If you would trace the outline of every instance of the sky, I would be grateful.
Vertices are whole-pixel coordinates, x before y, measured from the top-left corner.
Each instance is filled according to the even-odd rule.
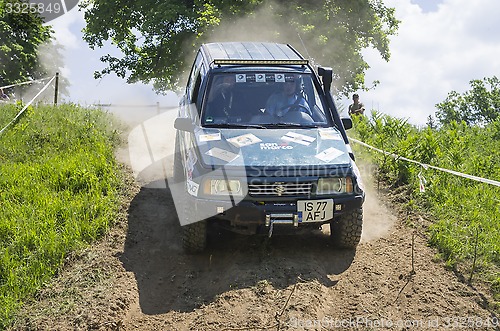
[[[500,20],[496,17],[500,11],[500,0],[445,0],[441,1],[407,0],[384,0],[385,5],[396,8],[396,17],[403,22],[400,25],[398,35],[391,38],[391,60],[386,64],[374,50],[364,51],[365,59],[371,67],[366,73],[366,84],[379,79],[380,85],[375,89],[367,92],[359,91],[360,98],[367,109],[375,109],[383,113],[406,119],[413,124],[424,125],[428,116],[436,113],[435,105],[445,100],[449,92],[454,91],[462,93],[470,89],[470,80],[500,75],[500,39],[497,34],[500,29]]]
[[[89,105],[98,103],[120,105],[153,105],[159,102],[161,107],[172,107],[178,104],[179,97],[173,92],[169,92],[165,95],[157,95],[153,90],[152,86],[140,83],[134,84],[127,84],[125,80],[111,73],[98,80],[93,78],[94,71],[99,71],[105,68],[105,64],[100,61],[101,57],[108,54],[119,56],[120,52],[108,43],[102,48],[90,49],[87,43],[83,40],[81,32],[85,25],[82,12],[75,8],[64,15],[47,23],[53,27],[55,40],[64,47],[63,53],[65,66],[60,74],[65,76],[70,82],[69,97],[64,97],[65,101]]]
[[[500,0],[384,0],[385,5],[396,8],[396,16],[401,22],[397,35],[390,38],[391,59],[386,63],[374,49],[368,49],[363,52],[364,58],[370,66],[366,73],[365,81],[368,87],[375,80],[381,81],[377,87],[368,91],[357,91],[368,112],[373,109],[400,118],[404,118],[414,125],[425,125],[428,116],[436,112],[435,104],[445,100],[449,92],[454,91],[462,93],[469,89],[471,80],[500,75],[500,38],[496,37],[500,29],[500,21],[496,17],[500,10]],[[91,104],[97,102],[119,104],[154,104],[159,101],[162,106],[176,106],[179,97],[172,92],[165,96],[156,95],[150,86],[139,84],[130,85],[114,75],[109,75],[100,80],[94,80],[93,71],[105,68],[98,58],[108,53],[119,54],[111,45],[92,51],[82,39],[81,30],[84,26],[83,14],[76,9],[50,22],[55,32],[56,40],[65,47],[65,67],[60,74],[67,76],[71,84],[69,101],[85,104]],[[345,98],[338,102],[346,108],[352,100]]]

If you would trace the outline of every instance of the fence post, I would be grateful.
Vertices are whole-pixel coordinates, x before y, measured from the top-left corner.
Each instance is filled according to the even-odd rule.
[[[56,72],[55,80],[55,84],[54,101],[54,105],[57,106],[58,100],[58,90],[59,78],[59,74],[60,73]]]

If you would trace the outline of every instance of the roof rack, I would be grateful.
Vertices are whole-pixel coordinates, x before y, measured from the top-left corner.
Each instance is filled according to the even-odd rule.
[[[260,60],[238,59],[214,59],[212,64],[219,65],[308,65],[309,61],[306,59],[300,59],[278,60]]]

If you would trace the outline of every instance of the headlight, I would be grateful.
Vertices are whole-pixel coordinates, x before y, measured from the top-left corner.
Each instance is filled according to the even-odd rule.
[[[323,178],[319,179],[317,185],[316,194],[321,195],[330,194],[334,194],[351,193],[353,192],[352,177],[334,178]]]
[[[215,195],[225,195],[242,196],[243,194],[241,182],[237,180],[210,179],[205,181],[204,190],[204,194]]]

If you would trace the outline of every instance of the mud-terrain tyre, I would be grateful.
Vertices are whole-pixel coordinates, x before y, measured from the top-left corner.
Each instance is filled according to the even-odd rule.
[[[199,253],[205,249],[207,241],[207,224],[205,220],[181,226],[182,240],[183,248],[190,253]],[[184,167],[182,163],[182,157],[179,144],[180,140],[178,132],[176,135],[174,156],[173,177],[174,183],[180,183],[185,181],[185,176]],[[184,198],[182,202],[183,214],[188,220],[192,220],[196,216],[193,209],[193,206],[188,204],[189,198],[188,193],[184,192]]]
[[[207,222],[204,220],[198,222],[182,226],[182,237],[183,247],[187,252],[192,253],[197,253],[201,252],[206,248],[207,238]]]
[[[189,224],[181,226],[183,248],[190,253],[197,253],[201,252],[206,248],[207,240],[207,221],[205,220],[198,221],[194,223],[190,223],[197,217],[194,208],[194,206],[189,203],[190,198],[187,192],[184,192],[184,198],[182,204],[183,211],[183,215],[186,219]]]
[[[357,208],[351,212],[343,215],[339,218],[331,221],[330,226],[331,234],[331,238],[336,246],[342,248],[356,248],[361,239],[363,218],[363,208]]]

